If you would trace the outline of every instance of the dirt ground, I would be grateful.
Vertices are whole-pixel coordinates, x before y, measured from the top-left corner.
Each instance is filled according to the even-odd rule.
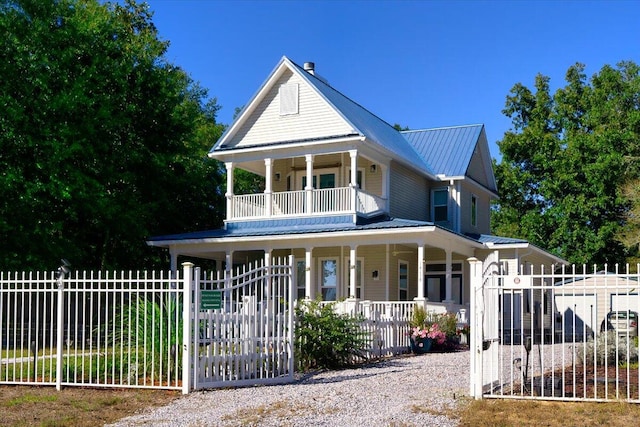
[[[61,427],[72,426],[77,427],[102,426],[150,407],[163,406],[182,395],[176,391],[133,389],[104,389],[71,387],[58,391],[53,387],[6,386],[0,386],[0,426],[52,426]]]

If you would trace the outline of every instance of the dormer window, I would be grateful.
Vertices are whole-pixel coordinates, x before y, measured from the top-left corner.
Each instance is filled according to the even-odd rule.
[[[280,116],[298,114],[299,101],[298,92],[298,84],[289,83],[291,84],[284,84],[280,86],[279,90]]]
[[[471,225],[474,227],[478,226],[477,225],[477,198],[474,194],[471,197]]]
[[[448,189],[444,188],[445,189],[438,189],[433,191],[432,196],[433,196],[432,213],[434,222],[444,222],[448,221],[448,200],[449,198]]]

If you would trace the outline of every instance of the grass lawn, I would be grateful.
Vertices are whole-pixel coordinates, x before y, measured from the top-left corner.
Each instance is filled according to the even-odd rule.
[[[58,427],[73,426],[101,426],[151,407],[165,405],[182,395],[176,391],[168,391],[133,389],[101,389],[68,387],[59,392],[52,387],[0,386],[0,426],[54,426]],[[460,408],[456,410],[449,408],[446,415],[458,419],[461,426],[599,426],[604,425],[617,427],[636,425],[640,415],[640,405],[623,403],[587,403],[553,402],[522,400],[500,400],[490,399],[479,401],[460,399]],[[429,408],[417,408],[417,409],[431,412]]]

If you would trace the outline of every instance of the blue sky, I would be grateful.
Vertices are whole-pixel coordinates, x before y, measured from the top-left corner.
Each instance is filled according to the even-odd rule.
[[[550,77],[552,91],[564,85],[564,76],[569,66],[577,62],[585,63],[587,75],[591,76],[606,64],[614,65],[622,60],[640,61],[640,1],[322,1],[274,1],[148,0],[161,38],[170,42],[167,58],[184,69],[216,98],[221,107],[219,122],[231,124],[235,108],[246,105],[284,54],[299,65],[309,61],[316,62],[316,73],[327,79],[332,86],[391,124],[397,123],[414,129],[480,123],[485,123],[492,156],[500,158],[496,142],[512,124],[501,112],[510,88],[518,81],[532,88],[535,75],[541,73]]]

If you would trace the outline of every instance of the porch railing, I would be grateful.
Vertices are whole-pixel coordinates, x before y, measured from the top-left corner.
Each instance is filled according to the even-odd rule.
[[[227,213],[227,220],[270,218],[298,216],[308,216],[330,214],[344,214],[354,213],[369,216],[384,212],[387,208],[386,199],[377,196],[356,188],[346,187],[337,188],[291,191],[273,193],[269,194],[265,193],[231,196],[230,212]]]

